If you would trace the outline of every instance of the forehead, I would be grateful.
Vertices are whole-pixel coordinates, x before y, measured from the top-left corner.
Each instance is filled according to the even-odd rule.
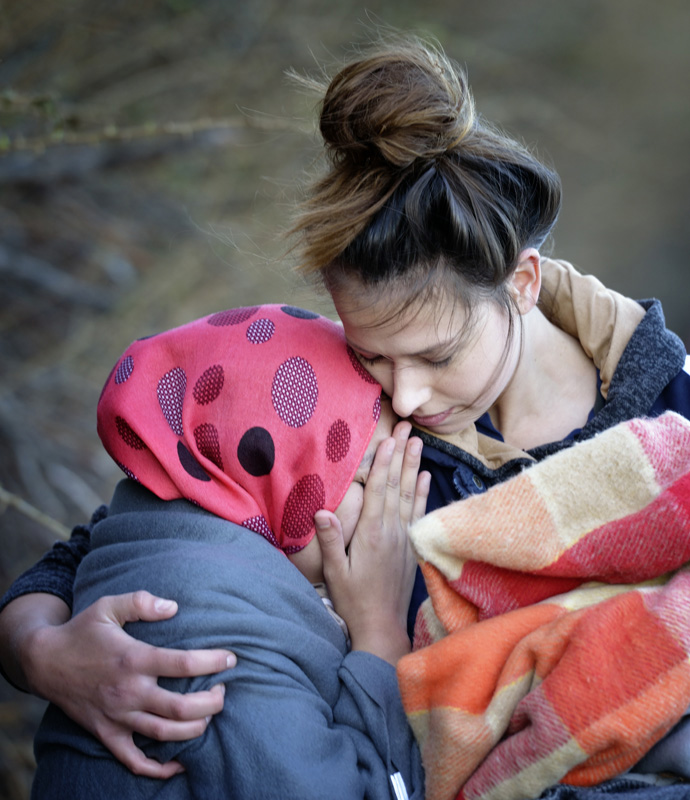
[[[343,325],[347,340],[356,348],[391,356],[412,355],[437,346],[455,341],[461,336],[466,326],[468,315],[462,301],[446,292],[435,292],[430,297],[414,299],[396,312],[394,303],[384,296],[373,301],[355,302],[342,292],[333,295],[333,300]]]

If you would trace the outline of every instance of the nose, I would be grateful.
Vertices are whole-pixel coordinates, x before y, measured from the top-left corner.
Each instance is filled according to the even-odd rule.
[[[431,399],[432,389],[421,372],[410,367],[401,369],[393,374],[392,408],[400,418],[407,418],[419,410]]]

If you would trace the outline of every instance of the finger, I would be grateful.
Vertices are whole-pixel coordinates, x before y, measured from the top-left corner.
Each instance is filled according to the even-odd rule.
[[[364,497],[359,528],[362,523],[373,525],[381,522],[383,513],[387,490],[389,469],[396,445],[395,439],[389,438],[379,443],[374,459],[364,490]]]
[[[157,687],[149,693],[145,699],[145,704],[142,710],[158,717],[180,722],[199,721],[218,713],[224,708],[225,684],[221,683],[209,690],[185,693],[172,691]],[[137,728],[141,734],[145,732]]]
[[[344,569],[347,559],[344,543],[342,528],[338,519],[333,513],[325,510],[319,510],[314,516],[316,534],[322,554],[324,576],[332,575]]]
[[[228,650],[192,650],[188,651],[159,648],[131,639],[131,645],[126,655],[123,666],[142,673],[159,677],[195,677],[213,674],[236,665],[236,656]],[[157,597],[146,591],[142,590],[130,593],[103,597],[93,605],[98,616],[121,627],[127,622],[140,620],[155,621],[168,618],[177,612],[177,602]]]
[[[395,426],[392,435],[395,439],[400,438],[404,441],[408,439],[412,429],[412,424],[405,420],[400,420]]]
[[[400,520],[400,495],[403,465],[405,460],[407,442],[411,431],[411,425],[404,421],[397,424],[393,432],[396,444],[393,453],[388,472],[384,513],[388,520]]]
[[[431,473],[424,471],[417,476],[416,489],[410,522],[412,524],[422,518],[425,514],[429,494],[431,479]]]
[[[134,774],[152,778],[166,779],[185,771],[182,765],[177,762],[173,761],[162,764],[145,756],[143,752],[135,745],[130,735],[122,733],[111,739],[103,742],[118,760],[124,764]]]
[[[157,741],[185,741],[197,738],[203,734],[212,718],[211,716],[197,720],[187,721],[174,721],[151,714],[139,713],[128,716],[127,725],[134,731]]]
[[[235,666],[237,662],[235,654],[229,651],[221,650],[182,650],[154,647],[139,642],[140,652],[128,654],[133,664],[136,660],[137,669],[145,674],[158,677],[187,678],[211,675]]]
[[[403,421],[397,424],[393,432],[393,436],[395,440],[395,446],[389,467],[388,482],[388,488],[392,490],[389,494],[391,499],[397,502],[399,494],[400,482],[407,444],[412,428],[409,422]]]
[[[115,622],[121,626],[128,622],[141,620],[148,621],[154,621],[171,618],[178,611],[177,603],[173,600],[158,597],[144,590],[134,592],[118,595],[112,595],[101,598],[95,605],[99,614]]]
[[[414,510],[418,488],[418,473],[421,460],[422,442],[418,437],[412,437],[407,444],[402,469],[400,485],[400,517],[404,530],[406,530],[414,514]]]

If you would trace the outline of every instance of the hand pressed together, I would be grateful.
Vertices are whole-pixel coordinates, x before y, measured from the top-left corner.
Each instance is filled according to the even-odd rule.
[[[344,542],[342,528],[335,514],[322,510],[315,515],[317,535],[323,558],[324,574],[335,608],[348,624],[353,650],[366,650],[393,664],[410,649],[406,622],[416,568],[416,562],[408,537],[409,526],[424,514],[431,479],[427,472],[418,473],[421,457],[422,442],[417,438],[409,438],[412,426],[407,422],[399,422],[390,438],[384,440],[379,446],[365,486],[362,511],[354,534],[347,549]]]

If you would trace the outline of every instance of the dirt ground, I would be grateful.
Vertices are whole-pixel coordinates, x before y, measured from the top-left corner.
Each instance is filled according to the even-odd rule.
[[[571,0],[566,4],[542,0],[406,0],[369,2],[312,0],[139,0],[135,3],[106,0],[0,0],[0,499],[0,592],[59,535],[108,498],[120,473],[102,451],[95,433],[95,404],[113,363],[130,340],[223,308],[252,303],[287,301],[331,314],[330,305],[294,278],[283,235],[300,179],[312,168],[317,150],[312,99],[292,89],[283,72],[288,68],[311,69],[337,62],[380,23],[433,35],[468,69],[479,110],[550,157],[563,176],[566,203],[555,234],[554,253],[632,297],[660,296],[671,327],[690,343],[687,269],[690,114],[686,85],[690,64],[690,6],[682,0]],[[33,766],[31,739],[44,704],[0,683],[0,798],[26,799]],[[33,518],[17,505],[31,504]]]

